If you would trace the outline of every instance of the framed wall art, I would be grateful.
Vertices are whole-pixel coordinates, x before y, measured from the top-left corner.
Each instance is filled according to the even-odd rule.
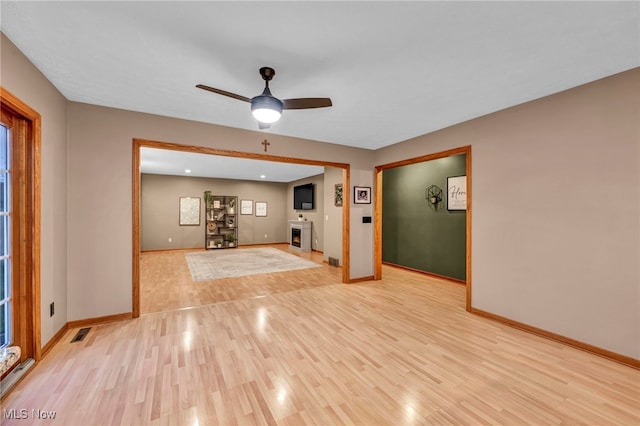
[[[179,197],[179,226],[200,226],[200,197]]]
[[[241,200],[241,205],[240,214],[243,215],[252,215],[253,213],[253,200]]]
[[[466,211],[467,205],[467,197],[466,176],[447,177],[447,210],[452,211]]]
[[[255,205],[256,209],[255,210],[255,216],[258,217],[266,217],[267,215],[267,202],[256,202]]]
[[[354,186],[354,204],[371,204],[371,187]]]
[[[343,203],[343,185],[341,184],[335,184],[334,197],[334,205],[337,207],[342,207]]]

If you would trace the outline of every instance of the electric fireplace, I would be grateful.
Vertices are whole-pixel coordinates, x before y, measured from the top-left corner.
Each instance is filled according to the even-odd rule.
[[[291,230],[291,245],[297,248],[301,248],[301,239],[302,229],[300,228],[296,228],[292,227]]]
[[[296,249],[302,251],[312,251],[312,221],[305,221],[289,220],[289,240],[290,248]]]

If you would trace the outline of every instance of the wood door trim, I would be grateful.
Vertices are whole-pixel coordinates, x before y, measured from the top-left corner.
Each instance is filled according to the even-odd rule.
[[[25,197],[25,210],[20,211],[18,220],[28,225],[23,228],[29,242],[25,250],[26,257],[23,269],[29,271],[25,298],[20,303],[25,306],[18,308],[28,313],[27,324],[21,325],[25,330],[28,348],[22,348],[26,352],[25,356],[32,357],[37,362],[41,357],[42,352],[41,343],[41,318],[40,314],[41,292],[41,153],[41,118],[40,114],[6,89],[0,85],[0,100],[2,106],[26,122],[27,130],[26,144],[23,155],[24,163],[20,172],[24,174],[25,184],[23,197]]]
[[[185,145],[169,142],[165,142],[134,138],[134,145],[136,144],[140,147],[163,149],[223,156],[250,159],[267,161],[291,163],[307,165],[314,165],[341,168],[349,168],[349,163],[343,163],[322,161],[291,157],[277,156],[273,155],[238,151],[190,145]]]
[[[472,306],[471,301],[472,294],[471,289],[471,268],[472,264],[471,259],[471,232],[472,218],[471,193],[472,189],[471,180],[472,173],[471,168],[471,145],[461,147],[417,157],[380,165],[375,167],[375,173],[374,182],[375,188],[374,195],[375,197],[374,208],[375,225],[374,230],[374,279],[379,280],[382,278],[382,176],[383,170],[429,161],[461,154],[466,154],[467,207],[466,216],[466,310],[470,311]]]

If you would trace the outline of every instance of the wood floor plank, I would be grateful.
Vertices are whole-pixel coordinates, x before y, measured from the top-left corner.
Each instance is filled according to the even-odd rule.
[[[46,423],[31,416],[31,409],[55,410],[56,418],[45,422],[52,425],[307,425],[540,424],[640,425],[640,371],[606,359],[465,312],[465,288],[457,284],[386,266],[383,281],[341,285],[339,269],[324,265],[315,272],[298,271],[201,283],[195,288],[188,278],[163,273],[169,264],[176,265],[183,253],[174,252],[145,257],[147,274],[157,280],[162,292],[169,292],[172,280],[181,279],[185,288],[168,303],[154,302],[147,305],[150,311],[172,305],[174,310],[149,312],[137,319],[93,326],[85,341],[69,343],[76,330],[69,330],[34,369],[2,402],[2,426]],[[28,421],[7,418],[5,410],[28,409]]]

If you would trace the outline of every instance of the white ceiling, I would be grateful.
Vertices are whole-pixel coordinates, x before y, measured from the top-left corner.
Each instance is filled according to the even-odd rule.
[[[291,164],[268,161],[218,156],[187,152],[167,150],[145,147],[141,147],[141,172],[144,173],[232,179],[277,182],[290,182],[324,173],[324,167],[295,164]]]
[[[189,2],[177,1],[107,2],[85,1],[13,2],[1,1],[1,29],[68,100],[255,130],[249,104],[194,88],[198,82],[249,97],[262,93],[263,83],[257,71],[262,66],[274,67],[277,74],[270,86],[276,98],[331,97],[334,107],[321,109],[285,111],[282,118],[266,132],[364,148],[375,149],[626,70],[640,66],[639,2],[618,2],[456,2],[308,1],[290,2]]]

